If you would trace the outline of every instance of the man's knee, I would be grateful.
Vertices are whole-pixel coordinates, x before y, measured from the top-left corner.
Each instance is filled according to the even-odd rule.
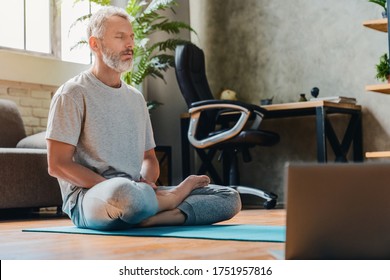
[[[120,218],[125,222],[131,224],[136,224],[149,217],[156,214],[158,207],[156,196],[155,192],[151,186],[145,183],[137,182],[132,181],[124,178],[113,178],[114,182],[116,186],[114,195],[110,203],[114,205],[117,204],[117,207],[122,209],[122,214]]]
[[[240,196],[238,192],[232,188],[210,184],[208,187],[195,190],[192,196],[188,197],[183,204],[178,208],[187,214],[187,218],[186,225],[201,224],[210,224],[230,219],[236,215],[242,208]]]
[[[152,187],[143,183],[138,183],[125,178],[118,178],[120,177],[106,180],[104,185],[96,186],[88,191],[84,199],[84,213],[88,224],[92,224],[97,222],[101,225],[105,223],[109,225],[118,219],[130,225],[134,225],[147,218],[155,214],[157,210],[157,204],[154,191]]]
[[[226,197],[228,201],[227,202],[225,205],[228,206],[224,209],[226,209],[225,213],[226,215],[225,219],[229,219],[236,215],[241,210],[242,206],[240,195],[237,191],[231,188],[227,187],[226,188]]]

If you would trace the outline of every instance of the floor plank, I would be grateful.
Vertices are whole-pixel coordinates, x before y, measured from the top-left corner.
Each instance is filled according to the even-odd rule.
[[[117,236],[107,236],[29,232],[22,232],[22,229],[39,227],[62,226],[67,226],[72,224],[68,218],[36,218],[9,220],[0,221],[0,259],[4,260],[17,259],[63,260],[67,259],[71,260],[86,259],[90,260],[107,259],[119,260],[124,259],[145,260],[152,259],[171,260],[175,259],[190,260],[217,259],[274,259],[268,250],[281,249],[285,248],[283,243],[210,240],[175,238],[139,237]],[[243,210],[234,218],[221,224],[285,225],[285,210],[281,209],[265,210],[255,209],[257,210]]]

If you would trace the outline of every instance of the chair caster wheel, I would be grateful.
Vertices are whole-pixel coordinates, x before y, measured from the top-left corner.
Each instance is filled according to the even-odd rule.
[[[265,201],[263,204],[264,208],[267,209],[273,209],[276,205],[277,201],[274,199],[273,199],[269,201]]]

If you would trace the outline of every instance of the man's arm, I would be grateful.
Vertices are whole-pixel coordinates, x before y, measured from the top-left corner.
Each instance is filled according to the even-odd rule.
[[[159,163],[156,156],[154,149],[150,149],[150,150],[144,152],[144,157],[141,170],[141,177],[142,175],[141,181],[142,181],[151,185],[152,185],[153,188],[157,188],[155,184],[155,183],[159,177],[160,173]]]
[[[47,147],[48,171],[51,176],[61,179],[71,183],[71,184],[85,188],[90,188],[106,179],[98,174],[87,168],[73,161],[73,156],[75,151],[75,147],[69,144],[61,142],[48,139],[47,142]]]

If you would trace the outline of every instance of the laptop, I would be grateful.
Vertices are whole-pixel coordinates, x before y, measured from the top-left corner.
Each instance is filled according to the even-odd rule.
[[[286,234],[285,259],[348,259],[352,260],[363,259],[385,259],[390,260],[390,163],[331,163],[325,164],[291,163],[286,165],[285,189],[286,199]]]

